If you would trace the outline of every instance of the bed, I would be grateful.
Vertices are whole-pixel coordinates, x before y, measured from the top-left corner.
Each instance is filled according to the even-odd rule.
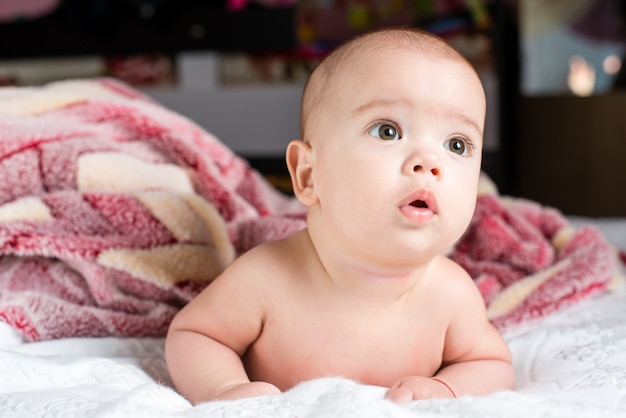
[[[478,417],[615,417],[626,415],[626,294],[623,290],[626,241],[626,219],[596,219],[566,216],[537,202],[501,196],[486,176],[481,181],[477,211],[469,231],[449,254],[472,274],[486,302],[490,319],[502,332],[512,349],[517,377],[515,390],[485,396],[394,404],[384,399],[385,388],[369,386],[338,376],[304,382],[282,395],[191,405],[173,389],[163,356],[164,334],[173,315],[216,276],[237,255],[262,242],[286,236],[304,226],[304,210],[296,201],[278,192],[214,136],[128,86],[109,78],[58,82],[41,87],[0,89],[0,402],[0,417],[88,416],[119,417],[267,416]]]

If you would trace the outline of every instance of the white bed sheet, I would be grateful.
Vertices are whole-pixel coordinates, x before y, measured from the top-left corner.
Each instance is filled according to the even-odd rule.
[[[463,397],[458,399],[418,401],[403,405],[394,404],[384,399],[385,388],[361,385],[343,378],[327,378],[304,383],[281,395],[232,401],[212,402],[193,407],[172,389],[163,355],[163,338],[75,338],[24,344],[7,325],[0,323],[0,417],[197,417],[446,417],[626,417],[626,292],[593,299],[505,335],[513,353],[517,379],[515,390],[479,397]],[[593,220],[612,242],[626,249],[626,220]],[[589,219],[575,218],[574,224],[590,223]]]

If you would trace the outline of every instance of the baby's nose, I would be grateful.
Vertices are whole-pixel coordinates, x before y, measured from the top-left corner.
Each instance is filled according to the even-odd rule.
[[[416,150],[408,161],[407,167],[410,172],[415,173],[421,173],[425,174],[429,173],[435,176],[440,176],[442,172],[441,162],[437,153],[432,150],[426,149],[419,149],[421,150]]]
[[[438,176],[439,174],[439,168],[435,167],[430,167],[423,165],[418,165],[420,164],[413,166],[413,172],[418,173],[416,172],[425,171],[431,170],[430,171],[434,176]]]

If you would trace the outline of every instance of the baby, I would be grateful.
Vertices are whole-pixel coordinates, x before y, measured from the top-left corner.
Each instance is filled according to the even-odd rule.
[[[173,319],[166,341],[166,360],[175,386],[190,402],[278,394],[305,380],[331,376],[346,377],[365,384],[387,387],[386,397],[400,403],[416,399],[479,395],[512,388],[514,380],[510,351],[502,337],[487,320],[483,300],[468,273],[444,255],[461,236],[471,220],[475,206],[480,169],[486,102],[481,82],[470,63],[438,37],[412,29],[386,29],[360,36],[332,52],[313,72],[303,91],[301,115],[301,139],[288,144],[286,158],[296,197],[308,207],[307,228],[283,240],[263,244],[242,255]]]

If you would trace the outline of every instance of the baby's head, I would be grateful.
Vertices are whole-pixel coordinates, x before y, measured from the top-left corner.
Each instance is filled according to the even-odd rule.
[[[368,71],[367,66],[358,69],[358,63],[369,60],[376,60],[381,51],[386,51],[397,49],[412,51],[419,55],[430,55],[466,63],[471,69],[471,64],[456,50],[439,37],[424,31],[407,28],[392,28],[363,34],[343,44],[327,56],[315,69],[309,78],[303,91],[301,104],[300,125],[301,139],[308,141],[308,129],[324,111],[327,102],[339,99],[341,94],[339,90],[346,79],[361,71]],[[382,66],[394,63],[376,62],[372,64]],[[362,86],[366,88],[375,88],[372,86]]]
[[[322,61],[309,78],[303,93],[301,115],[301,141],[292,141],[286,153],[296,196],[309,207],[308,225],[313,238],[339,251],[361,248],[359,258],[394,260],[403,260],[418,253],[428,257],[445,252],[463,233],[470,221],[474,210],[480,166],[486,103],[482,85],[474,69],[463,56],[438,37],[413,29],[387,29],[359,36],[338,48]],[[416,239],[415,231],[424,231],[420,239]],[[427,231],[431,231],[431,238],[427,239]]]

